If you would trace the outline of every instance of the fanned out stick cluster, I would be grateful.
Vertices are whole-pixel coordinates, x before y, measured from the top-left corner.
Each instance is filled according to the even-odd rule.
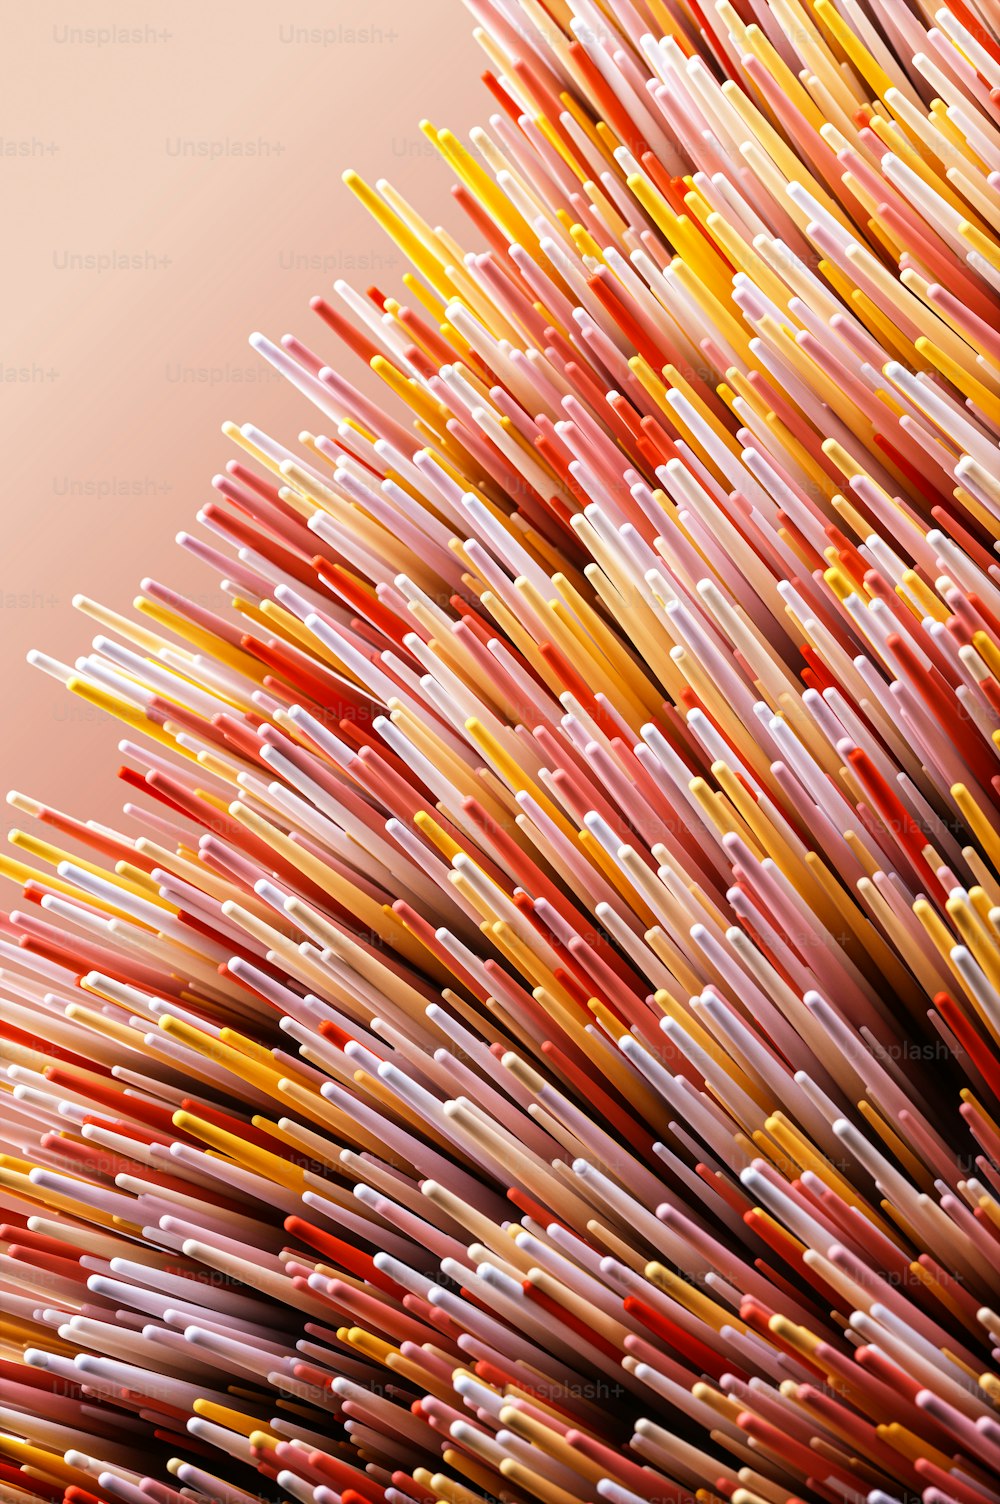
[[[74,667],[35,654],[40,666],[125,722],[126,834],[13,793],[35,833],[15,831],[3,869],[25,896],[3,924],[1,1498],[113,1504],[289,1499],[309,1504],[673,1504],[677,1501],[993,1504],[1000,1498],[1000,575],[994,547],[1000,510],[1000,53],[998,0],[717,0],[471,0],[497,110],[469,146],[425,123],[450,170],[473,250],[431,225],[389,184],[346,180],[412,263],[404,297],[337,284],[315,343],[251,341],[314,407],[294,449],[252,425],[225,427],[240,450],[183,543],[220,583],[211,606],[145,580],[133,620],[81,598],[101,634]],[[326,362],[333,333],[387,385],[385,412]]]

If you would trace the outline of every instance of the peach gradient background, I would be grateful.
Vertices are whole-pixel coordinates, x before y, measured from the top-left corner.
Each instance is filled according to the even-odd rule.
[[[254,0],[235,6],[192,0],[152,6],[108,0],[8,7],[1,32],[7,65],[0,115],[0,196],[5,220],[0,287],[0,414],[5,489],[0,567],[0,793],[14,787],[77,815],[121,825],[125,789],[115,776],[119,727],[24,661],[33,646],[69,663],[86,650],[97,626],[71,607],[78,591],[126,613],[141,578],[150,575],[218,604],[212,575],[173,543],[212,493],[209,481],[234,451],[219,431],[223,420],[251,421],[290,441],[314,412],[248,348],[247,334],[295,332],[373,393],[382,387],[307,308],[310,295],[329,292],[335,277],[400,293],[403,262],[339,180],[343,167],[392,180],[432,221],[463,230],[449,196],[450,174],[417,129],[424,114],[462,134],[491,112],[469,14],[459,0]],[[110,253],[139,258],[139,269],[83,270],[70,259]],[[139,41],[108,41],[93,34],[109,26],[139,30]]]

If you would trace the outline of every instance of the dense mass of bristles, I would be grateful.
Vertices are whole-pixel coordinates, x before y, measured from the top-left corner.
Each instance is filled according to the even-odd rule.
[[[413,265],[396,292],[335,286],[315,342],[252,343],[312,404],[311,429],[290,446],[251,425],[225,427],[240,450],[184,544],[219,583],[214,606],[145,580],[131,620],[81,598],[102,633],[74,668],[35,654],[40,666],[126,723],[122,832],[10,795],[36,824],[2,865],[25,895],[2,925],[0,1498],[139,1504],[280,1499],[316,1504],[676,1504],[860,1504],[998,1504],[1000,1493],[1000,577],[995,548],[1000,512],[1000,6],[982,0],[717,0],[472,0],[496,111],[467,145],[428,124],[469,225],[466,245],[425,222],[394,187],[346,179]],[[385,411],[348,379],[361,360],[386,383]]]

